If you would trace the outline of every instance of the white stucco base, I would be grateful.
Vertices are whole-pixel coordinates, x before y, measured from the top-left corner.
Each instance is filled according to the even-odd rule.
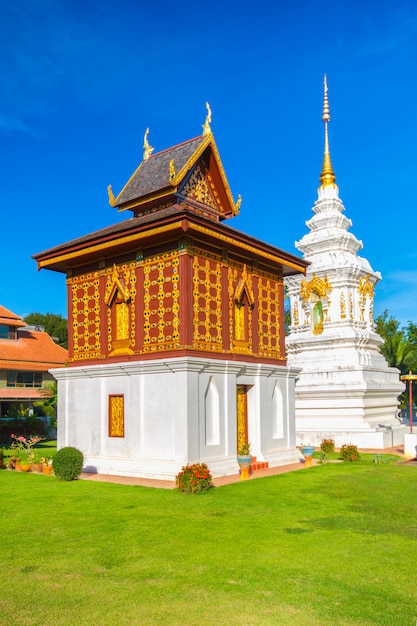
[[[59,404],[58,413],[58,447],[73,446],[81,450],[85,458],[85,471],[110,474],[173,480],[185,463],[206,462],[214,477],[239,473],[236,458],[237,436],[236,385],[248,385],[248,435],[252,453],[260,461],[268,461],[271,467],[297,462],[301,456],[296,448],[294,397],[294,381],[299,369],[269,365],[196,358],[182,357],[172,359],[72,367],[52,371],[58,383]],[[108,437],[108,403],[110,394],[123,394],[125,410],[125,437]]]
[[[409,432],[404,435],[404,454],[406,458],[411,459],[415,459],[417,456],[417,435]]]
[[[296,384],[296,421],[297,443],[311,443],[317,447],[324,438],[333,438],[337,447],[347,444],[353,444],[363,448],[383,449],[402,444],[407,427],[399,418],[398,403],[397,397],[404,387],[399,380],[399,372],[394,368],[376,368],[363,366],[330,368],[326,371],[317,370],[313,371],[303,370]]]

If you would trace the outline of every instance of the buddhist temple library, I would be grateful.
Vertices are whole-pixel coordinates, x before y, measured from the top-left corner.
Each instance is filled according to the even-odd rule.
[[[145,132],[143,160],[116,198],[109,186],[109,203],[129,216],[124,221],[35,255],[38,267],[65,273],[68,293],[69,341],[68,368],[53,370],[59,389],[58,446],[75,446],[84,452],[87,470],[103,473],[173,479],[185,463],[206,462],[215,476],[238,473],[236,455],[239,445],[249,442],[258,461],[274,466],[298,461],[294,415],[294,384],[299,369],[288,367],[285,354],[284,319],[284,278],[305,274],[308,262],[225,225],[240,209],[240,198],[233,198],[210,125],[212,112],[208,106],[202,135],[155,154]]]

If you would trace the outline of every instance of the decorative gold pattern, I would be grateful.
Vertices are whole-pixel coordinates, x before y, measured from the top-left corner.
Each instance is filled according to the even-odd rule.
[[[240,249],[256,254],[264,258],[272,261],[281,263],[285,266],[295,269],[305,274],[305,265],[298,264],[277,255],[266,252],[248,244],[244,244],[243,242],[239,242]],[[214,232],[208,228],[189,222],[189,233],[193,230],[207,234],[211,234]],[[229,244],[237,243],[235,238],[216,232],[216,238]]]
[[[203,349],[218,351],[222,349],[222,286],[221,282],[222,270],[220,263],[216,263],[206,258],[205,260],[196,255],[193,260],[193,347]]]
[[[82,249],[38,262],[38,268],[40,269],[65,261],[75,259],[78,257],[93,253],[105,251],[106,253],[110,251],[113,246],[118,247],[126,243],[143,240],[143,232],[133,234],[120,237],[116,237],[114,240],[99,244],[92,245]],[[182,223],[179,221],[171,224],[155,228],[152,231],[153,234],[164,233],[181,228]]]
[[[299,324],[299,314],[298,301],[294,301],[293,308],[293,316],[292,314],[293,324],[296,326],[300,325]]]
[[[144,276],[143,288],[144,300],[144,343],[143,352],[148,352],[178,348],[180,347],[179,292],[179,265],[178,250],[169,253],[161,254],[144,260],[143,268]]]
[[[324,280],[316,276],[316,274],[313,274],[313,278],[309,281],[303,280],[301,282],[301,290],[300,294],[303,302],[307,301],[311,298],[312,294],[316,294],[320,298],[327,298],[327,295],[332,292],[332,288],[327,275],[326,275]]]
[[[100,338],[100,296],[99,292],[100,278],[100,272],[95,272],[67,279],[67,282],[70,286],[72,295],[73,345],[71,360],[81,360],[102,357]]]
[[[259,314],[258,325],[259,347],[259,355],[272,358],[281,358],[280,347],[280,317],[279,312],[281,284],[277,281],[259,278],[258,281],[258,308]],[[298,306],[296,309],[297,326],[298,324]]]
[[[241,446],[248,443],[247,422],[247,389],[245,385],[237,385],[237,391],[236,389],[237,397],[237,452],[241,447]]]
[[[188,182],[184,187],[183,192],[184,195],[213,209],[218,210],[219,208],[213,196],[214,194],[217,195],[217,193],[214,189],[210,189],[208,181],[206,180],[207,170],[203,171],[201,166],[197,164]]]
[[[124,437],[124,395],[109,395],[109,437]]]
[[[345,319],[346,317],[346,305],[345,296],[343,292],[342,292],[340,296],[340,315],[341,319]]]
[[[362,276],[360,276],[358,290],[360,294],[364,297],[368,296],[373,299],[374,293],[374,285],[369,279],[370,275],[368,273],[364,279]]]
[[[354,316],[353,311],[353,296],[351,291],[350,290],[349,297],[349,311],[350,319],[353,319]]]
[[[174,159],[171,159],[169,163],[169,176],[171,182],[175,177],[175,172]]]

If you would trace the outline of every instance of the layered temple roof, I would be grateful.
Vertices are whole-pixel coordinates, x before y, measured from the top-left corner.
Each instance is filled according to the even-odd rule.
[[[163,237],[166,241],[187,235],[216,243],[221,240],[230,252],[245,249],[249,259],[274,266],[279,265],[284,276],[305,271],[307,263],[298,257],[249,236],[221,223],[226,219],[238,214],[241,201],[240,195],[236,202],[233,198],[214,138],[206,119],[203,135],[152,155],[153,148],[149,146],[145,132],[144,157],[142,162],[116,197],[108,186],[110,204],[120,211],[131,210],[134,216],[122,222],[89,234],[32,256],[38,263],[38,267],[66,273],[76,266],[101,263],[104,258],[130,253],[140,254],[140,250],[160,244]]]
[[[122,211],[128,209],[133,211],[136,216],[159,210],[173,204],[186,205],[197,213],[215,221],[224,220],[238,213],[240,201],[234,201],[221,161],[219,153],[212,133],[208,133],[152,155],[145,150],[144,159],[118,195],[115,198],[110,185],[108,189],[110,204]]]

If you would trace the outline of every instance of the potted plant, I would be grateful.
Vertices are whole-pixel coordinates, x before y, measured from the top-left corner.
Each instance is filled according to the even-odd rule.
[[[42,473],[48,475],[52,475],[53,471],[52,464],[52,458],[46,457],[41,457],[40,461],[42,464]]]
[[[42,462],[42,458],[38,458],[35,454],[32,459],[31,467],[31,471],[35,473],[42,473],[42,468],[43,464]]]
[[[35,455],[33,451],[33,447],[38,443],[47,438],[36,435],[32,435],[28,437],[11,434],[11,438],[15,440],[13,442],[10,448],[22,451],[27,459],[21,462],[20,466],[16,466],[16,469],[27,472],[31,470],[31,464],[33,463]]]
[[[305,467],[311,467],[312,463],[312,457],[314,453],[314,446],[310,444],[302,444],[301,447],[301,451],[303,455],[305,458]]]
[[[252,457],[250,453],[250,443],[244,443],[238,448],[237,461],[239,465],[240,473],[240,480],[247,480],[249,477],[249,473]]]
[[[20,464],[21,459],[18,457],[14,456],[10,456],[7,461],[6,464],[6,469],[11,470],[16,470],[18,464]]]

